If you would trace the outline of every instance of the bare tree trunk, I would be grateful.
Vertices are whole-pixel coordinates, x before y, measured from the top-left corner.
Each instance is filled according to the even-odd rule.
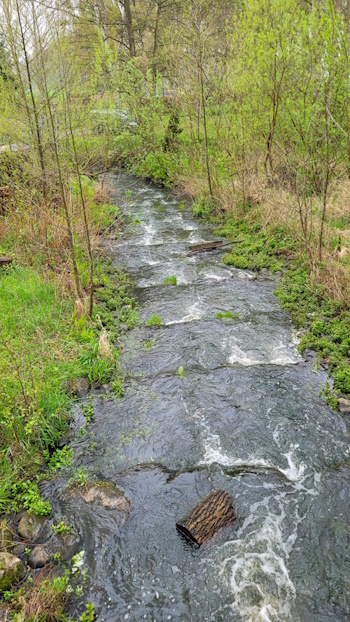
[[[124,0],[124,10],[127,32],[128,36],[129,50],[131,58],[135,57],[135,44],[133,28],[131,9],[130,4],[130,0]]]
[[[51,103],[47,84],[45,62],[44,63],[42,43],[39,28],[38,30],[34,2],[32,1],[32,5],[33,19],[36,24],[36,33],[41,65],[42,75],[47,109],[49,114],[53,143],[54,154],[57,168],[59,184],[64,211],[65,218],[67,226],[70,252],[76,290],[77,296],[82,299],[83,295],[76,257],[74,239],[74,235],[72,223],[70,215],[63,175],[58,146],[57,136]]]
[[[208,184],[209,189],[210,197],[213,198],[213,192],[211,175],[210,166],[208,144],[207,122],[206,115],[206,104],[204,90],[203,66],[202,63],[202,50],[200,46],[200,62],[199,66],[200,72],[200,80],[201,98],[203,114],[204,135],[205,143],[205,149],[206,165]]]
[[[152,68],[154,77],[156,77],[157,71],[157,65],[156,58],[158,47],[159,25],[160,25],[161,5],[161,4],[158,0],[156,8],[156,19],[154,35],[153,50],[153,64]]]
[[[24,55],[27,76],[35,123],[35,127],[40,165],[42,173],[42,178],[43,194],[45,202],[47,201],[47,193],[46,172],[44,160],[44,152],[43,148],[39,122],[39,116],[34,95],[32,79],[27,51],[27,48],[22,23],[18,0],[16,0],[16,7],[21,36],[22,47]]]
[[[322,197],[322,206],[321,225],[319,239],[319,260],[322,261],[322,249],[324,234],[324,229],[326,214],[328,193],[330,172],[329,161],[330,154],[329,151],[329,120],[328,101],[327,90],[326,88],[324,105],[325,107],[325,128],[326,150],[326,174],[324,182]]]

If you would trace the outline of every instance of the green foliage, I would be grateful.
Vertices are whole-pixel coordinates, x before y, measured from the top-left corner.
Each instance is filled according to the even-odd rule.
[[[217,234],[227,237],[233,242],[232,253],[224,253],[223,260],[227,265],[232,265],[237,268],[242,269],[248,269],[258,271],[265,267],[273,272],[282,270],[284,264],[277,256],[282,255],[293,246],[292,241],[286,236],[286,232],[281,228],[270,231],[262,231],[258,224],[250,225],[247,221],[239,220],[227,219],[224,225],[218,228]]]
[[[182,378],[186,377],[185,376],[184,368],[181,366],[180,366],[177,371],[177,374]]]
[[[68,534],[72,534],[73,530],[72,526],[66,524],[65,520],[63,519],[59,521],[57,525],[52,525],[51,528],[52,532],[56,535]]]
[[[329,382],[327,382],[322,389],[319,397],[323,397],[326,402],[334,411],[338,411],[338,399],[337,395],[333,392],[329,384]]]
[[[13,507],[17,508],[22,505],[28,512],[30,514],[45,516],[50,514],[51,510],[50,503],[43,501],[40,495],[37,483],[32,481],[27,480],[12,485],[11,490],[11,497],[13,500]]]
[[[86,420],[86,424],[87,424],[91,423],[94,419],[94,410],[93,405],[91,400],[88,400],[90,401],[82,406],[82,411],[84,416]]]
[[[90,603],[86,604],[86,609],[80,617],[78,622],[94,622],[94,621],[96,617],[94,605]]]
[[[216,319],[241,319],[241,317],[239,314],[229,311],[227,312],[219,312],[216,317],[218,318]]]
[[[53,453],[51,457],[48,461],[48,466],[51,471],[59,470],[65,468],[69,467],[72,463],[73,459],[73,449],[68,447],[69,446],[65,446],[61,449],[56,449]],[[43,457],[46,457],[45,453]]]
[[[163,282],[163,284],[168,285],[177,285],[177,277],[175,275],[171,275],[171,276],[166,277]]]
[[[147,318],[146,324],[148,327],[155,326],[161,326],[162,322],[162,317],[156,314],[155,314],[148,319]]]
[[[122,398],[124,395],[124,385],[122,377],[113,381],[111,387],[114,395],[118,398]]]
[[[199,197],[194,200],[194,201],[192,205],[192,210],[195,217],[204,217],[209,215],[211,210],[209,202],[203,197]]]
[[[153,347],[153,343],[150,341],[144,341],[143,344],[143,348],[146,350],[148,350],[152,348]]]

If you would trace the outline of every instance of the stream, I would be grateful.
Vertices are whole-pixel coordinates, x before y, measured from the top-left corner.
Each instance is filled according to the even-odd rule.
[[[167,190],[115,171],[107,176],[117,203],[134,224],[132,233],[109,245],[113,263],[127,272],[134,282],[142,323],[124,337],[121,363],[127,375],[124,398],[115,399],[93,395],[95,417],[84,436],[77,436],[73,442],[76,469],[84,466],[91,480],[108,482],[120,487],[131,504],[131,515],[121,529],[116,529],[112,510],[86,516],[79,504],[66,504],[60,492],[67,484],[63,476],[46,484],[46,493],[56,513],[65,516],[81,536],[89,578],[83,602],[94,602],[99,622],[139,621],[228,622],[344,622],[350,620],[350,490],[349,443],[345,418],[331,410],[318,395],[328,374],[314,365],[313,357],[299,355],[290,315],[281,309],[274,292],[277,277],[264,272],[256,280],[250,273],[223,265],[220,251],[188,257],[189,244],[216,239],[211,226],[197,218]],[[207,494],[218,487],[231,493],[237,520],[196,551],[177,534],[175,524]],[[155,314],[162,318],[162,326],[146,327],[146,320]],[[230,320],[217,319],[217,313],[230,311],[240,316]],[[75,407],[75,426],[78,431],[82,417],[79,405]],[[165,278],[176,274],[177,286],[162,285]]]

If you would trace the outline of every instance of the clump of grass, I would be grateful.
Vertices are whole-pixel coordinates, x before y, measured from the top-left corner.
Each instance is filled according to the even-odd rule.
[[[283,227],[277,227],[272,231],[263,231],[259,223],[251,225],[245,220],[235,220],[228,218],[224,225],[220,226],[216,233],[232,240],[233,244],[232,252],[224,254],[223,259],[224,263],[240,269],[247,269],[257,271],[266,268],[273,272],[282,270],[285,262],[279,258],[288,255],[293,248],[295,244],[290,238]]]
[[[186,377],[185,376],[184,368],[181,366],[180,366],[177,371],[177,374],[182,378]]]
[[[155,326],[161,326],[162,322],[162,319],[160,315],[154,314],[154,315],[147,319],[146,324],[148,327]]]
[[[166,277],[163,282],[164,285],[172,285],[176,286],[177,284],[177,278],[175,275],[171,275],[171,276]]]
[[[234,313],[229,311],[227,312],[219,312],[216,317],[218,318],[216,319],[241,319],[241,317],[238,313]]]
[[[143,344],[142,343],[144,349],[147,350],[151,349],[153,346],[153,342],[151,341],[144,341]]]

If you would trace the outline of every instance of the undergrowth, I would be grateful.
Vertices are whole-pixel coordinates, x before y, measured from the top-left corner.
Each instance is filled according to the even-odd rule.
[[[333,380],[333,391],[328,385],[328,391],[323,391],[323,395],[327,402],[334,406],[340,394],[350,394],[350,309],[346,301],[337,301],[328,295],[323,286],[314,282],[309,265],[303,255],[296,259],[296,246],[293,237],[281,226],[267,229],[263,231],[259,223],[250,224],[248,220],[235,220],[230,216],[222,216],[216,233],[229,239],[233,244],[231,251],[223,255],[223,261],[238,268],[258,271],[264,268],[274,271],[284,271],[275,292],[283,308],[290,312],[296,327],[304,329],[298,348],[301,353],[308,349],[316,352],[318,363],[326,365]],[[217,316],[226,317],[226,313]]]
[[[54,450],[61,436],[67,429],[72,398],[70,388],[78,377],[86,377],[91,387],[111,381],[120,397],[122,393],[122,375],[119,363],[119,351],[115,347],[111,349],[112,354],[109,358],[101,354],[99,343],[101,332],[105,329],[112,343],[117,337],[122,324],[124,328],[131,328],[139,322],[137,310],[127,291],[130,285],[128,278],[112,266],[110,261],[100,260],[97,264],[95,313],[92,318],[75,316],[74,300],[63,293],[54,278],[45,277],[34,268],[15,265],[0,271],[0,361],[1,373],[0,398],[0,514],[24,507],[31,513],[50,514],[50,505],[41,499],[38,487],[39,475],[47,468],[52,471],[68,466],[72,459],[71,450]]]

